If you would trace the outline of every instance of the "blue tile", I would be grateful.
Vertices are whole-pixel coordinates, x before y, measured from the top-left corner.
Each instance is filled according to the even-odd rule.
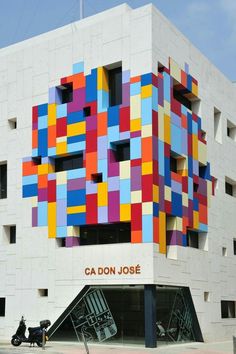
[[[80,189],[82,190],[68,191],[67,194],[67,206],[74,206],[85,205],[86,203],[86,190],[84,189]]]

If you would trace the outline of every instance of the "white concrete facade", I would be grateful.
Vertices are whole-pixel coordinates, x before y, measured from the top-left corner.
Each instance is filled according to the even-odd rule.
[[[133,10],[126,5],[120,6],[56,30],[0,50],[0,124],[1,130],[0,153],[0,162],[7,161],[8,173],[8,197],[0,200],[0,297],[6,297],[6,316],[0,318],[0,339],[7,339],[12,335],[22,314],[27,318],[29,326],[48,316],[53,323],[86,284],[159,284],[185,286],[190,288],[203,336],[205,341],[229,339],[235,331],[236,319],[222,319],[220,301],[225,300],[236,301],[236,256],[233,249],[233,239],[236,238],[235,198],[225,194],[225,176],[236,182],[236,141],[227,136],[227,120],[236,125],[236,90],[234,85],[226,78],[153,6],[149,5]],[[31,200],[22,198],[22,158],[31,155],[32,113],[32,106],[48,102],[48,88],[58,85],[61,77],[70,75],[73,63],[84,61],[86,74],[94,67],[102,66],[122,60],[122,70],[131,70],[131,77],[153,71],[156,75],[158,62],[168,67],[169,56],[174,59],[182,69],[185,63],[189,64],[191,74],[198,80],[202,122],[207,135],[208,159],[211,165],[211,174],[218,179],[216,195],[212,196],[209,214],[208,251],[175,246],[175,260],[160,254],[156,244],[121,244],[67,248],[58,248],[55,239],[48,239],[46,227],[31,228]],[[140,265],[140,274],[118,275],[85,275],[85,268],[133,266]],[[16,244],[9,244],[2,226],[16,224],[17,235]],[[214,107],[221,112],[221,128],[220,137],[217,142],[214,135]],[[17,129],[11,130],[8,120],[17,117]],[[48,288],[49,297],[39,297],[38,289]],[[204,292],[209,292],[209,302],[204,302]],[[222,256],[222,247],[226,247],[226,255]]]

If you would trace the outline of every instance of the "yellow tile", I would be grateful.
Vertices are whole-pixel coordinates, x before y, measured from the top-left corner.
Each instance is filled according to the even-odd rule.
[[[130,119],[134,119],[142,117],[141,116],[141,95],[139,94],[140,95],[135,95],[130,97]]]
[[[157,203],[159,203],[159,186],[155,185],[153,185],[153,201]]]
[[[171,188],[167,186],[165,186],[164,193],[165,200],[172,202],[171,201]]]
[[[142,203],[142,214],[145,215],[149,215],[153,213],[153,203],[151,202],[146,202]]]
[[[98,183],[98,206],[107,206],[108,204],[108,187],[107,182],[102,182],[104,183]]]
[[[141,130],[141,120],[140,118],[138,119],[134,119],[130,121],[130,131],[132,132]]]
[[[62,172],[57,172],[56,175],[56,184],[58,185],[62,184],[66,184],[67,182],[67,172],[65,171],[60,171]]]
[[[141,203],[142,199],[142,196],[141,191],[131,191],[131,202],[132,204],[137,203]]]
[[[47,163],[45,164],[38,165],[38,174],[41,175],[51,173],[54,171],[54,167],[50,164]]]
[[[198,97],[198,87],[193,81],[192,83],[192,92],[194,95]]]
[[[48,237],[51,238],[55,238],[56,236],[56,202],[51,202],[49,203],[48,204]]]
[[[142,138],[147,137],[153,136],[152,135],[152,125],[150,124],[151,125],[146,125],[142,126],[141,133]]]
[[[130,178],[130,161],[121,161],[120,164],[120,179],[126,179]]]
[[[120,221],[130,221],[131,219],[131,205],[129,204],[121,204],[120,207]]]
[[[198,229],[199,227],[199,215],[198,211],[193,211],[193,227],[194,229]]]
[[[170,121],[171,121],[169,116],[165,114],[164,115],[164,135],[165,139],[164,141],[169,144],[171,144],[171,125]]]
[[[56,105],[55,103],[53,104],[48,104],[48,126],[56,125]]]
[[[86,212],[86,206],[84,205],[80,206],[77,206],[67,207],[67,213],[70,214],[81,213]]]
[[[80,235],[80,227],[76,226],[68,226],[67,229],[67,236],[72,237],[79,237]]]
[[[100,90],[105,90],[107,92],[109,91],[108,78],[108,74],[107,69],[106,69],[103,67],[99,67],[97,70],[98,79],[97,80],[97,89]]]
[[[67,125],[67,134],[68,138],[69,136],[73,136],[83,134],[85,134],[86,129],[86,125],[85,120],[84,122],[80,122],[72,124]]]
[[[56,154],[58,155],[62,154],[66,154],[67,152],[67,143],[65,142],[60,142],[62,143],[57,143],[56,148]]]
[[[151,97],[152,95],[152,86],[150,83],[149,85],[143,86],[141,88],[141,97],[144,98]]]
[[[159,252],[165,254],[166,254],[166,214],[164,212],[160,211],[159,214]]]
[[[194,134],[192,134],[192,157],[197,160],[198,160],[198,137]]]
[[[153,172],[153,164],[151,160],[150,162],[146,162],[142,163],[142,175],[152,174]]]

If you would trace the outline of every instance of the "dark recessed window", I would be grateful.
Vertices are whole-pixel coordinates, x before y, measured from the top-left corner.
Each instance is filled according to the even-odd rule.
[[[193,186],[194,192],[197,192],[198,190],[199,185],[196,183],[194,183]]]
[[[187,97],[186,98],[185,94],[188,93],[186,89],[183,90],[182,88],[180,89],[176,89],[178,88],[174,86],[173,89],[173,96],[175,100],[176,100],[182,104],[186,107],[191,110],[192,108],[191,100],[190,102]]]
[[[170,171],[177,173],[177,159],[172,156],[170,156]]]
[[[126,243],[131,242],[131,232],[130,223],[116,223],[112,224],[104,224],[88,226],[80,226],[80,245],[90,245],[103,244],[122,243]]]
[[[10,237],[9,242],[10,240],[10,244],[12,244],[16,243],[16,225],[13,225],[9,227],[9,232],[10,236],[9,234]]]
[[[187,233],[187,245],[190,247],[195,248],[199,248],[199,237],[198,232],[192,231],[193,230],[188,230]]]
[[[9,126],[11,130],[13,130],[17,128],[17,122],[16,118],[12,118],[8,120]]]
[[[34,164],[39,165],[41,165],[42,160],[41,156],[37,156],[39,157],[33,157],[32,160],[34,163]]]
[[[68,103],[73,101],[73,87],[72,83],[67,83],[69,84],[64,84],[57,87],[58,93],[59,93],[60,101],[61,104]]]
[[[66,243],[65,238],[56,238],[56,243],[58,247],[66,247]]]
[[[225,193],[229,195],[233,196],[233,185],[227,182],[225,182]]]
[[[233,240],[233,245],[234,255],[236,255],[236,239]]]
[[[221,301],[221,317],[224,318],[235,318],[235,301]]]
[[[1,164],[0,167],[0,199],[8,198],[7,197],[7,164]]]
[[[116,68],[108,70],[109,93],[109,105],[112,106],[122,104],[122,68],[121,66]]]
[[[91,115],[91,108],[89,105],[88,107],[84,107],[83,110],[84,117],[92,116]]]
[[[0,317],[5,317],[5,311],[6,299],[4,298],[0,298]]]
[[[96,174],[92,174],[91,178],[92,176],[92,182],[95,183],[99,183],[103,182],[103,178],[102,173],[98,173]]]
[[[48,289],[38,289],[39,296],[42,297],[47,297],[48,295]]]
[[[81,168],[83,168],[83,153],[78,154],[65,157],[56,158],[55,161],[55,172],[70,170]]]
[[[130,142],[125,141],[126,142],[111,143],[114,154],[115,158],[115,160],[118,162],[129,160],[130,160]]]

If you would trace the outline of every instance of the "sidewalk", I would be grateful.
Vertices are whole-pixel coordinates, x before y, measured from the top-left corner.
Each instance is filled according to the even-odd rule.
[[[233,345],[232,341],[228,342],[208,343],[193,343],[163,346],[153,349],[146,349],[140,346],[135,347],[133,346],[97,345],[89,344],[89,353],[92,354],[130,354],[128,353],[145,354],[149,353],[158,354],[218,354],[229,353],[233,354]],[[52,354],[86,354],[85,348],[80,344],[76,343],[56,342],[51,342],[49,341],[46,346],[45,351],[41,348],[36,347],[30,348],[28,344],[21,345],[20,347],[14,347],[10,344],[6,342],[0,343],[0,354],[38,354],[42,352]]]

